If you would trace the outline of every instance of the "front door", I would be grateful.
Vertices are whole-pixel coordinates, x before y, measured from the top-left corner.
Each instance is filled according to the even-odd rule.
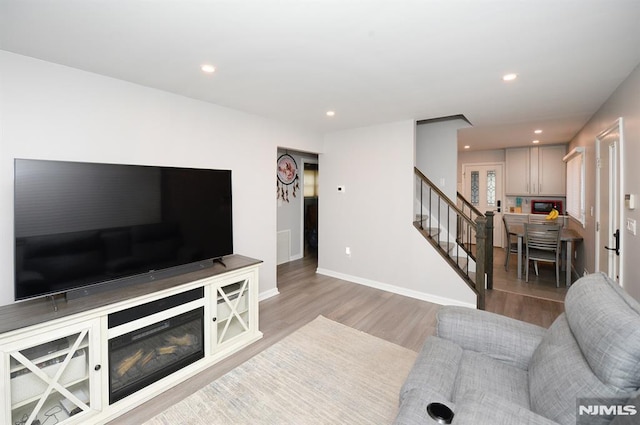
[[[497,247],[502,247],[504,232],[502,218],[503,192],[503,163],[486,163],[484,164],[463,164],[463,196],[475,207],[484,214],[487,211],[494,211],[494,223],[493,244]]]
[[[598,204],[596,226],[596,271],[602,271],[620,284],[620,274],[621,252],[616,252],[616,246],[621,246],[619,225],[620,221],[620,211],[619,207],[620,197],[620,168],[621,118],[614,125],[602,133],[596,138],[597,160],[597,180]]]

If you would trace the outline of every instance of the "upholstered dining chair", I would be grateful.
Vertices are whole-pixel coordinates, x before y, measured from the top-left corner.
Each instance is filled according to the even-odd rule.
[[[505,263],[504,265],[507,272],[509,268],[509,263],[510,257],[512,253],[518,253],[517,244],[517,236],[510,233],[510,226],[514,224],[524,224],[528,220],[526,216],[520,216],[503,214],[502,218],[505,231]]]
[[[525,223],[525,234],[524,241],[526,246],[525,251],[525,281],[529,282],[529,260],[534,261],[536,274],[538,274],[537,263],[538,261],[555,263],[556,269],[556,286],[559,287],[561,244],[560,234],[561,226],[556,224]]]

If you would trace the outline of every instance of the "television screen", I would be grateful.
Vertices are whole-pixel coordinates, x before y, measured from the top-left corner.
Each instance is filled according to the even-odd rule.
[[[233,253],[231,171],[165,167],[15,159],[14,231],[15,235],[15,300],[63,292],[96,284],[114,281],[222,257]]]

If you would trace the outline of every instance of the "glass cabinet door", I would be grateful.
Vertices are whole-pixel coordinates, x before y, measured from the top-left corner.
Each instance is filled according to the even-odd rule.
[[[34,343],[34,339],[30,338],[31,344],[13,344],[2,348],[8,357],[9,377],[8,389],[10,401],[11,424],[20,425],[29,425],[34,424],[49,425],[62,423],[72,417],[97,408],[97,406],[92,406],[90,366],[90,351],[91,325],[73,330],[67,330],[68,334],[57,335],[49,333],[43,334],[41,340],[46,338],[44,342]]]
[[[219,286],[216,293],[216,345],[219,346],[232,339],[238,336],[249,332],[250,328],[250,306],[249,279],[242,279],[232,283]]]

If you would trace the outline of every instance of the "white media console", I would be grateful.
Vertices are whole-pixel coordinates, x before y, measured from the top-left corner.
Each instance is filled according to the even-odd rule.
[[[261,261],[237,255],[225,257],[225,263],[170,278],[153,280],[68,301],[58,301],[57,312],[49,300],[37,299],[0,307],[0,402],[0,423],[23,425],[55,423],[67,425],[82,424],[103,424],[190,377],[262,337],[258,327],[258,271]]]

